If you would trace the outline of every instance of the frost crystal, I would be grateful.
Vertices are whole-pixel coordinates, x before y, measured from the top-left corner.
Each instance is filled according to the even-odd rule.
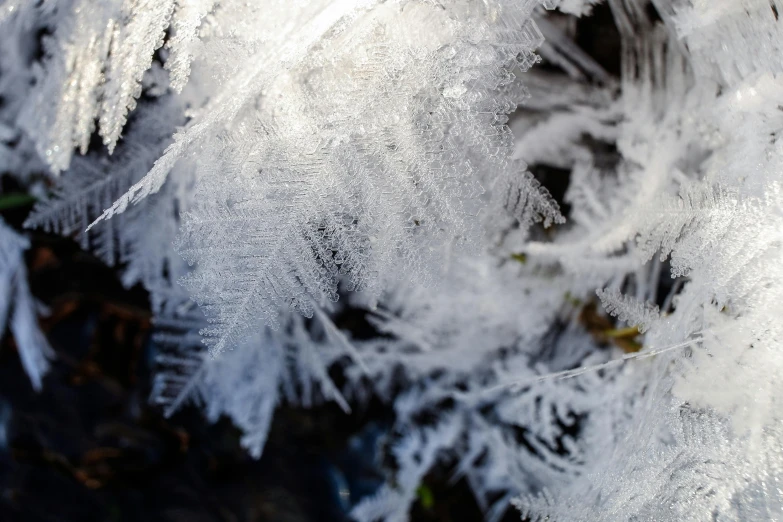
[[[162,353],[153,396],[170,414],[189,398],[200,398],[211,420],[227,414],[244,432],[243,444],[254,457],[261,455],[276,404],[335,400],[346,412],[372,395],[392,404],[396,422],[385,447],[396,466],[381,490],[353,507],[357,520],[405,520],[421,479],[438,465],[467,480],[488,520],[500,520],[511,499],[532,520],[775,520],[783,508],[780,401],[783,226],[783,65],[779,0],[608,0],[604,11],[596,0],[387,1],[87,0],[16,2],[0,3],[0,96],[0,158],[25,183],[46,165],[61,175],[26,224],[77,237],[109,263],[123,263],[125,284],[140,282],[150,291]],[[619,36],[619,71],[606,70],[592,51],[577,44],[583,25],[599,21],[610,12]],[[24,292],[19,237],[2,227],[2,246],[11,245],[5,292]],[[44,344],[18,342],[35,386],[46,366]],[[335,324],[341,313],[360,313],[375,331],[369,340]],[[18,338],[40,340],[29,313]],[[560,186],[567,223],[546,187]],[[90,143],[96,131],[112,156]],[[344,384],[338,387],[329,371],[340,368]]]
[[[52,351],[38,325],[37,318],[38,306],[28,287],[22,252],[29,246],[27,240],[16,234],[0,219],[0,281],[0,333],[5,331],[7,325],[14,337],[22,364],[35,390],[41,390],[42,379],[49,367],[48,359],[52,357]]]
[[[101,216],[106,219],[160,189],[173,165],[195,170],[198,186],[193,205],[185,215],[176,248],[195,268],[183,282],[214,324],[204,332],[214,354],[243,341],[259,320],[277,327],[279,311],[290,308],[310,317],[323,303],[336,300],[339,279],[377,299],[400,272],[433,279],[447,250],[482,247],[483,228],[476,215],[489,199],[524,223],[543,219],[546,224],[561,220],[558,207],[525,169],[525,164],[508,156],[512,138],[506,116],[525,95],[514,79],[519,57],[527,56],[542,40],[530,17],[534,2],[501,2],[483,7],[458,3],[447,8],[426,3],[404,2],[387,5],[307,2],[301,5],[280,7],[282,19],[298,21],[273,40],[256,42],[245,59],[249,65],[227,73],[229,80],[217,87],[217,94],[198,110],[152,170]],[[205,38],[205,56],[226,43],[217,33]],[[215,26],[236,13],[226,6],[215,13]],[[241,25],[233,34],[252,41],[260,30],[254,26],[243,36]],[[264,16],[277,26],[279,21],[268,12]]]

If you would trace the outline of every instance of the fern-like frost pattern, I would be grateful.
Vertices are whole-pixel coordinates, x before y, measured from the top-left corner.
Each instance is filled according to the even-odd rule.
[[[386,457],[396,463],[380,490],[352,507],[356,520],[406,520],[421,480],[433,469],[446,469],[468,483],[488,521],[500,520],[511,502],[530,520],[777,520],[783,508],[780,412],[783,194],[781,0],[606,0],[620,39],[620,72],[615,76],[579,45],[573,18],[601,10],[599,0],[383,1],[50,0],[41,2],[0,2],[0,162],[41,196],[26,225],[75,237],[109,264],[121,264],[124,284],[141,283],[149,289],[161,354],[152,397],[170,415],[188,399],[201,402],[210,421],[226,414],[244,433],[242,444],[254,458],[261,456],[277,404],[334,401],[346,412],[374,396],[392,405],[396,421],[385,442]],[[33,386],[39,389],[51,354],[35,324],[36,305],[26,285],[22,260],[25,239],[0,224],[0,322],[8,320]],[[361,313],[378,335],[368,340],[338,328],[332,318],[346,311]],[[568,222],[544,185],[558,175],[564,183]],[[35,184],[43,169],[53,174],[50,190]],[[338,387],[330,369],[344,372]]]

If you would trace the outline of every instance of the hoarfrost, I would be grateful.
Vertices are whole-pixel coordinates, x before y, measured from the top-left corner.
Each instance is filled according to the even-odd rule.
[[[500,519],[511,498],[531,520],[719,520],[774,519],[781,513],[780,312],[783,301],[781,159],[783,85],[778,0],[607,0],[622,44],[617,79],[574,41],[573,23],[546,16],[535,1],[443,2],[417,1],[262,2],[72,0],[0,4],[3,50],[0,60],[0,155],[23,180],[44,163],[61,174],[49,199],[37,205],[27,224],[78,237],[110,263],[126,262],[125,283],[142,282],[150,292],[163,354],[153,396],[170,414],[186,400],[201,400],[210,419],[226,414],[246,433],[242,444],[259,457],[277,404],[335,400],[345,411],[375,394],[394,406],[395,426],[387,447],[399,466],[379,493],[354,507],[358,520],[404,520],[421,478],[437,464],[466,479],[489,520]],[[378,334],[367,340],[337,327],[332,317],[348,309],[360,311]],[[568,223],[541,180],[545,169],[565,178]],[[47,350],[36,343],[26,367],[36,385],[45,367]],[[599,10],[598,1],[562,0],[559,13],[583,15]],[[113,155],[87,149],[97,119],[99,134]],[[608,312],[634,328],[619,328],[595,307],[596,291]],[[338,388],[327,370],[340,361],[346,384]],[[45,34],[41,56],[31,51],[34,34]],[[20,249],[19,237],[7,230],[4,244]],[[535,67],[544,37],[541,54],[553,68]]]

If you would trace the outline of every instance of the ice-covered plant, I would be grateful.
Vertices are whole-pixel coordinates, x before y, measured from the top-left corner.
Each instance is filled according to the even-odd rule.
[[[562,0],[557,14],[552,0],[392,0],[279,1],[7,0],[0,5],[0,158],[23,180],[46,165],[54,179],[50,196],[35,207],[26,224],[74,236],[109,263],[123,263],[126,284],[142,282],[151,294],[159,344],[165,348],[153,396],[169,413],[198,396],[211,420],[227,414],[245,433],[243,445],[260,456],[276,404],[334,400],[345,410],[375,394],[394,405],[395,425],[386,445],[396,470],[378,493],[354,506],[357,520],[405,520],[419,482],[437,464],[466,479],[490,521],[503,515],[511,498],[529,518],[576,520],[774,519],[781,512],[780,339],[781,278],[783,81],[779,0],[607,0],[620,40],[620,71],[616,77],[573,40],[575,17],[589,15],[597,0]],[[19,349],[37,386],[48,350],[41,343]],[[374,330],[369,339],[337,324],[342,313],[360,314]],[[13,256],[13,291],[26,293],[18,253]],[[566,186],[561,208],[541,184]],[[36,332],[30,307],[27,318],[20,340]],[[346,383],[336,386],[329,369],[340,368]],[[8,230],[4,245],[22,246]]]

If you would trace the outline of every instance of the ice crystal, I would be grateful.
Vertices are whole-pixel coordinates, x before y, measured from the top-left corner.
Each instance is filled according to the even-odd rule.
[[[526,250],[532,262],[557,262],[568,278],[593,277],[597,267],[623,285],[635,298],[599,293],[623,319],[646,326],[645,352],[661,351],[646,376],[645,407],[633,416],[628,435],[607,448],[608,458],[592,463],[591,483],[576,481],[566,490],[552,490],[519,503],[532,519],[583,520],[651,519],[660,520],[734,520],[774,518],[780,509],[780,495],[771,485],[780,481],[776,447],[781,435],[775,410],[779,344],[774,323],[780,297],[780,181],[775,150],[778,112],[774,101],[781,91],[777,70],[780,65],[772,54],[749,51],[774,45],[778,5],[762,2],[656,3],[664,23],[654,21],[639,2],[611,3],[625,45],[622,112],[626,115],[616,142],[621,157],[614,177],[592,161],[576,158],[567,198],[572,205],[572,230],[548,244],[530,244]],[[671,277],[683,281],[665,298],[654,293],[656,276],[665,260]],[[665,313],[657,320],[640,300],[662,300]],[[752,399],[741,382],[761,383]],[[593,262],[577,263],[578,256]]]
[[[162,187],[172,166],[188,162],[197,147],[200,153],[193,167],[199,185],[194,204],[184,216],[177,249],[195,268],[183,282],[214,324],[204,331],[214,353],[241,342],[259,316],[268,324],[277,325],[280,311],[290,308],[310,317],[324,302],[336,300],[339,278],[376,298],[393,280],[389,274],[404,272],[431,279],[448,249],[481,248],[483,229],[475,216],[488,198],[492,208],[508,211],[524,224],[543,219],[546,224],[561,220],[558,207],[525,169],[525,164],[508,156],[511,139],[506,116],[525,96],[513,73],[542,39],[530,17],[534,2],[503,2],[483,7],[459,3],[447,7],[415,2],[386,5],[340,3],[336,5],[308,2],[293,9],[286,4],[283,17],[298,21],[275,39],[258,43],[246,59],[255,65],[239,69],[193,117],[149,173],[101,216],[107,219]],[[205,54],[226,43],[217,35],[206,39]],[[280,56],[285,67],[259,65],[272,56]],[[216,11],[215,25],[234,11]]]
[[[15,340],[23,368],[29,377],[34,389],[40,390],[42,386],[42,379],[49,367],[48,359],[52,357],[52,351],[38,325],[38,312],[42,309],[30,292],[27,282],[23,255],[23,251],[30,245],[26,239],[18,235],[4,223],[0,221],[0,281],[0,332],[4,332],[7,325]]]
[[[276,404],[335,400],[345,411],[373,395],[392,404],[396,421],[385,446],[395,465],[382,489],[353,507],[358,520],[405,520],[420,480],[436,465],[467,481],[489,521],[500,519],[512,498],[529,519],[602,520],[775,519],[780,512],[780,304],[783,300],[781,150],[783,91],[778,0],[607,0],[620,39],[619,76],[576,42],[580,27],[570,15],[600,14],[596,0],[542,1],[561,12],[550,17],[533,1],[206,1],[53,1],[0,3],[3,51],[0,55],[0,155],[23,181],[44,164],[62,174],[27,224],[77,236],[110,263],[123,263],[125,283],[141,282],[150,291],[162,353],[153,398],[172,414],[186,399],[199,398],[211,420],[227,414],[244,432],[243,444],[254,457],[261,454]],[[375,331],[370,340],[339,329],[332,318],[342,313],[360,313]],[[22,351],[35,384],[46,363],[41,347]],[[545,188],[563,181],[568,223]],[[8,231],[4,237],[19,267],[20,238]],[[596,309],[596,292],[608,313],[628,325],[624,329]],[[89,144],[96,129],[112,156]],[[327,370],[340,368],[345,383],[338,388]]]
[[[642,302],[621,294],[617,291],[607,290],[598,290],[597,294],[607,312],[611,315],[615,316],[628,323],[636,326],[641,334],[647,331],[650,327],[659,317],[659,310],[657,306]]]

